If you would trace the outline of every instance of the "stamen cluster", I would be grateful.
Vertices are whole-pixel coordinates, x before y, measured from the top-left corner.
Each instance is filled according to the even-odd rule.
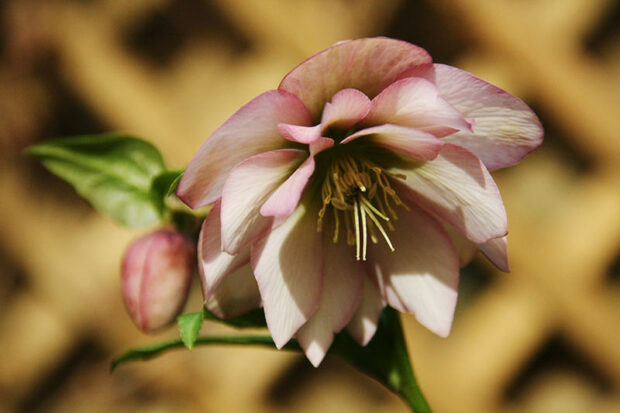
[[[330,206],[333,213],[334,230],[332,239],[335,244],[339,241],[340,223],[344,219],[347,245],[356,246],[356,260],[366,260],[368,241],[368,235],[374,244],[378,243],[377,230],[381,233],[390,250],[395,251],[392,243],[383,225],[393,232],[394,227],[390,218],[397,221],[398,217],[392,205],[408,208],[400,199],[390,184],[390,178],[400,178],[404,180],[404,176],[392,174],[365,158],[342,154],[337,157],[332,161],[322,186],[321,195],[323,204],[318,215],[317,230],[322,232],[323,222],[327,210]]]

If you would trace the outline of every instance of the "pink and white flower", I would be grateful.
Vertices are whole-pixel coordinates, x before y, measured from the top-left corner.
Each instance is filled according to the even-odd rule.
[[[295,335],[312,363],[318,366],[331,344],[334,334],[345,327],[364,346],[374,335],[380,313],[385,305],[414,314],[419,322],[440,336],[449,335],[456,303],[459,268],[479,248],[501,269],[507,270],[506,247],[507,219],[501,196],[489,170],[513,165],[542,143],[543,130],[535,115],[523,101],[463,70],[434,63],[426,51],[406,42],[385,38],[366,38],[339,43],[309,58],[286,75],[277,90],[265,92],[242,107],[206,140],[188,166],[177,193],[192,208],[215,204],[203,225],[199,243],[200,269],[206,305],[220,317],[236,316],[262,304],[273,341],[280,348]]]

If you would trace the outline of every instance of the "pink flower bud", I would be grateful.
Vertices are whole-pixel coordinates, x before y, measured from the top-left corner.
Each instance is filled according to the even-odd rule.
[[[151,332],[171,323],[179,313],[187,297],[194,265],[195,247],[187,237],[177,232],[170,230],[159,230],[136,239],[129,247],[126,252],[122,263],[121,272],[122,295],[127,309],[133,321],[139,329],[145,332]]]

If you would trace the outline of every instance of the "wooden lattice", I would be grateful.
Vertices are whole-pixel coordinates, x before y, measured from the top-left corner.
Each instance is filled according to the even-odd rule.
[[[418,325],[412,317],[403,317],[416,373],[432,405],[440,412],[605,412],[620,411],[620,115],[620,49],[618,3],[611,0],[408,0],[201,0],[63,1],[7,0],[0,5],[0,54],[0,377],[0,411],[37,411],[378,412],[407,411],[398,399],[336,359],[329,359],[316,371],[299,355],[281,352],[214,348],[172,353],[154,361],[125,366],[110,376],[107,362],[124,349],[174,335],[173,331],[151,339],[139,333],[125,314],[119,292],[118,261],[129,240],[138,235],[93,212],[72,190],[20,154],[26,145],[57,135],[123,130],[152,140],[163,152],[170,167],[183,167],[205,137],[249,98],[274,87],[290,68],[307,56],[339,40],[370,35],[394,35],[426,47],[436,56],[489,80],[523,97],[538,111],[548,132],[545,145],[518,166],[495,174],[509,213],[509,249],[512,273],[503,275],[481,258],[462,272],[462,295],[451,336],[442,340]],[[196,287],[187,308],[198,308],[201,299]],[[206,325],[203,332],[221,332],[223,327]]]

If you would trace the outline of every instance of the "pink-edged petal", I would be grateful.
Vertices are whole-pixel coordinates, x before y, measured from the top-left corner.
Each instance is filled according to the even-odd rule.
[[[370,99],[363,93],[355,89],[345,89],[337,92],[333,97],[330,102],[326,103],[322,115],[321,121],[322,131],[329,127],[336,127],[346,130],[365,117],[370,109]]]
[[[345,144],[357,139],[364,137],[366,141],[415,158],[423,160],[430,160],[435,159],[444,143],[444,142],[431,133],[407,127],[390,124],[382,125],[363,129],[349,136],[340,143]]]
[[[431,57],[424,49],[403,41],[385,38],[366,38],[341,42],[316,54],[300,64],[285,76],[278,89],[289,91],[299,97],[310,111],[315,121],[318,121],[324,105],[340,90],[350,88],[358,89],[370,98],[375,96],[392,82],[401,73],[414,66],[432,62]]]
[[[177,194],[189,207],[196,208],[212,203],[220,197],[227,176],[236,164],[256,154],[285,147],[288,143],[277,130],[278,123],[286,123],[300,125],[311,125],[310,114],[302,102],[293,94],[280,90],[266,92],[253,99],[234,114],[223,124],[204,142],[188,165],[179,184]]]
[[[249,265],[245,265],[223,278],[205,305],[208,310],[218,317],[223,318],[230,318],[237,317],[261,306],[261,300],[260,295],[255,278]]]
[[[322,137],[319,140],[309,145],[310,153],[312,156],[316,156],[316,155],[324,150],[325,150],[334,146],[334,140],[330,138]]]
[[[506,272],[510,272],[507,255],[507,237],[498,237],[500,238],[491,239],[485,242],[477,245],[488,259],[501,270]]]
[[[459,259],[459,263],[460,267],[463,267],[470,263],[478,252],[478,245],[471,241],[462,234],[454,227],[451,225],[444,223],[444,228],[451,239],[453,244],[457,251]]]
[[[259,213],[261,207],[273,192],[294,173],[296,169],[308,155],[304,151],[293,149],[282,149],[259,154],[247,159],[236,166],[231,172],[223,188],[221,221],[222,225],[222,249],[232,254],[258,238],[270,227],[272,220]]]
[[[389,171],[404,175],[407,180],[394,179],[394,184],[399,187],[398,193],[401,197],[419,205],[428,212],[454,226],[471,241],[478,243],[506,235],[507,231],[507,221],[506,212],[498,188],[483,163],[466,149],[446,143],[435,160],[424,162],[411,162],[410,166],[400,165]]]
[[[316,214],[308,211],[303,202],[293,213],[267,235],[255,243],[252,249],[251,262],[261,295],[268,327],[277,347],[281,348],[314,313],[319,305],[323,282],[323,256],[321,234],[316,231]]]
[[[395,249],[392,253],[385,244],[373,245],[369,253],[377,276],[398,295],[397,307],[404,304],[406,311],[414,314],[419,322],[438,335],[444,337],[449,334],[456,304],[459,273],[458,257],[449,237],[438,222],[418,208],[413,207],[408,211],[399,212],[399,219],[395,224],[397,230],[389,234]],[[386,296],[388,303],[393,306],[393,297]]]
[[[344,242],[333,244],[325,247],[325,280],[319,306],[317,310],[307,323],[302,326],[297,333],[297,338],[307,357],[315,367],[319,365],[333,342],[334,334],[340,331],[350,320],[358,307],[361,298],[363,278],[366,278],[365,271],[360,261],[356,261],[349,246]]]
[[[435,65],[436,85],[441,96],[468,118],[474,121],[473,132],[462,130],[446,138],[450,142],[464,147],[479,157],[490,170],[513,165],[542,143],[544,132],[539,120],[533,112],[522,100],[499,88],[480,79],[465,71],[445,65]]]
[[[376,285],[371,281],[369,277],[363,277],[363,289],[361,301],[356,312],[347,326],[347,330],[356,341],[362,346],[366,346],[375,334],[378,325],[378,321],[382,311],[386,304]]]
[[[202,289],[205,302],[209,300],[223,278],[249,262],[250,258],[250,248],[248,247],[239,251],[235,256],[222,251],[221,247],[220,206],[220,201],[217,201],[205,219],[202,226],[197,245],[199,261],[198,265]]]
[[[260,209],[261,215],[266,216],[285,217],[291,214],[297,206],[306,185],[315,168],[314,156],[309,156],[295,171],[289,178],[278,187],[265,202]]]
[[[321,138],[321,125],[309,126],[302,126],[283,123],[277,125],[278,130],[282,136],[286,139],[290,141],[306,144],[310,144],[315,142]]]
[[[371,110],[361,124],[368,125],[379,125],[389,123],[424,130],[440,137],[445,136],[458,130],[470,130],[470,125],[461,113],[440,96],[438,91],[434,84],[425,79],[417,77],[410,77],[394,82],[371,101]]]
[[[429,63],[415,66],[399,74],[395,80],[396,81],[406,78],[411,77],[418,77],[423,78],[431,82],[431,83],[435,83],[435,72],[433,63]]]

